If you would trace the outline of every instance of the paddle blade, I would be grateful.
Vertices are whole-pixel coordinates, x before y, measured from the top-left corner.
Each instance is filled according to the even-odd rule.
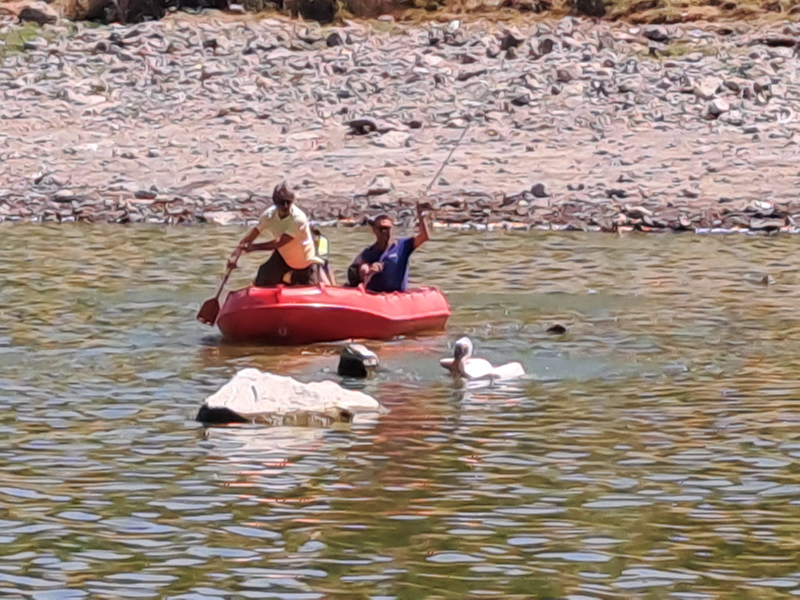
[[[197,320],[212,327],[215,323],[220,310],[220,306],[218,298],[211,298],[204,302],[197,315]]]

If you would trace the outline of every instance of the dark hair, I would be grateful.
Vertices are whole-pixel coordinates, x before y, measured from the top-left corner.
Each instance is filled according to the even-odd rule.
[[[387,220],[392,221],[388,214],[384,213],[382,213],[375,216],[370,219],[370,226],[374,227],[378,223],[383,220]]]
[[[295,197],[294,193],[290,190],[288,186],[285,182],[282,182],[276,186],[273,191],[272,198],[273,202],[277,202],[279,200],[287,200],[294,203]]]

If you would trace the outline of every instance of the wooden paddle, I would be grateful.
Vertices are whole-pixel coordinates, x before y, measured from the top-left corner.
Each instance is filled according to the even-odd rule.
[[[232,262],[229,263],[225,273],[214,297],[205,301],[201,307],[196,317],[198,321],[210,326],[214,326],[220,310],[219,298],[228,279],[234,268],[236,268],[236,263],[242,251],[240,248],[234,253]]]

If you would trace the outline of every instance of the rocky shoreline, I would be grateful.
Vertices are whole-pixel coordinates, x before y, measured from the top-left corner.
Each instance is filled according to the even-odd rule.
[[[645,27],[575,19],[518,21],[514,26],[483,21],[399,25],[390,18],[326,28],[282,18],[233,17],[213,11],[199,18],[178,13],[158,22],[102,27],[62,22],[33,30],[8,18],[0,24],[0,221],[175,224],[252,222],[267,204],[270,188],[283,177],[296,189],[301,206],[321,225],[356,225],[379,210],[411,223],[415,201],[428,202],[436,226],[464,229],[506,229],[795,232],[800,224],[800,198],[795,191],[800,173],[796,135],[800,102],[800,26],[793,24],[689,24]],[[465,138],[425,199],[422,193],[467,125]]]
[[[423,200],[434,228],[482,231],[503,230],[526,231],[652,232],[743,233],[755,234],[800,233],[800,200],[779,205],[771,202],[754,201],[743,207],[733,206],[702,210],[682,209],[673,206],[648,208],[641,205],[622,204],[618,202],[588,203],[579,201],[542,199],[526,191],[518,194],[495,197],[483,194]],[[57,223],[96,223],[178,225],[214,224],[221,225],[254,225],[261,211],[271,203],[267,197],[230,198],[208,201],[201,198],[179,197],[160,198],[153,192],[134,194],[128,199],[111,199],[56,192],[32,202],[18,203],[13,209],[8,201],[0,201],[0,222]],[[337,197],[301,201],[302,207],[318,227],[352,227],[366,224],[369,215],[388,213],[397,222],[407,227],[414,226],[416,212],[413,199],[386,201]]]

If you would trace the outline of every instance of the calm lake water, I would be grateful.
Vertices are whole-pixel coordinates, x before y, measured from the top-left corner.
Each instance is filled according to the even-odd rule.
[[[193,319],[201,301],[213,294],[227,255],[243,232],[236,228],[57,227],[1,225],[0,230],[0,598],[49,599],[104,598],[361,598],[768,599],[800,595],[800,428],[799,241],[795,238],[440,233],[412,258],[412,280],[443,287],[454,309],[446,333],[368,345],[382,356],[382,371],[362,386],[390,410],[373,423],[324,429],[283,427],[204,428],[193,420],[201,403],[242,367],[255,367],[307,380],[336,378],[338,344],[286,349],[232,346]],[[436,362],[463,333],[474,338],[477,353],[495,362],[522,360],[530,374],[528,379],[491,388],[467,389],[451,381]],[[337,276],[369,235],[360,231],[330,231]],[[245,285],[259,262],[253,255],[242,260],[235,285]],[[554,322],[568,327],[563,337],[545,333]]]

